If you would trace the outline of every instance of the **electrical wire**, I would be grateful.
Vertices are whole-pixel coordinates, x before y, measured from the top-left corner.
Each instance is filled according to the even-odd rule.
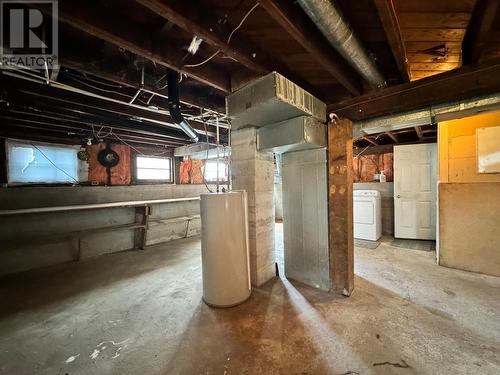
[[[145,154],[141,151],[122,139],[122,138],[117,135],[117,134],[113,132],[109,135],[112,135],[117,139],[123,144],[129,147],[142,156],[146,157],[150,157],[161,156],[166,154],[170,152],[168,150],[164,152],[156,154]]]
[[[88,77],[88,75],[82,75],[84,76],[74,74],[67,71],[66,70],[65,74],[74,78],[83,78],[83,77],[88,80],[105,86],[116,88],[122,88],[125,86],[118,84],[109,84],[111,83],[104,82]]]
[[[113,132],[113,128],[108,126],[109,127],[103,126],[98,130],[97,135],[97,137],[100,138],[106,138],[110,136]],[[107,134],[105,135],[101,135],[101,131],[105,128],[109,128],[109,130]]]
[[[71,76],[70,77],[70,78],[88,87],[95,89],[99,91],[116,94],[122,96],[126,97],[130,99],[130,96],[117,91],[100,88],[85,82],[75,77]]]
[[[79,79],[74,77],[69,77],[72,79],[86,86],[102,92],[110,93],[125,97],[128,99],[132,99],[132,96],[116,91],[100,88],[85,82]],[[148,104],[139,98],[134,99],[136,100],[146,105]]]
[[[226,44],[227,42],[228,46],[234,34],[243,24],[250,15],[260,4],[258,1],[245,15],[240,22],[237,27],[233,29],[228,38]],[[183,66],[187,68],[192,68],[201,66],[205,64],[211,60],[221,52],[221,50],[219,49],[205,60],[199,63],[193,64],[188,64]]]
[[[222,51],[218,50],[216,52],[209,57],[203,61],[199,63],[195,64],[189,64],[183,66],[187,68],[192,68],[197,67],[203,65],[208,62],[221,52]]]
[[[50,162],[54,167],[63,173],[67,176],[71,178],[72,180],[78,184],[79,182],[79,181],[61,168],[56,165],[42,150],[32,143],[31,142],[31,146],[32,146],[41,153],[44,158]]]
[[[242,26],[245,21],[249,16],[260,4],[258,1],[245,15],[239,24],[230,34],[227,41],[227,44],[229,44],[234,33]]]

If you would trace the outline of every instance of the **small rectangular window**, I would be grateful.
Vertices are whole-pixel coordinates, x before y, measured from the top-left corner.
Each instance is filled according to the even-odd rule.
[[[171,170],[171,158],[160,157],[156,157],[136,156],[136,174],[137,180],[142,181],[161,181],[170,182],[172,179]]]
[[[217,182],[217,164],[218,164],[218,172],[219,182],[227,182],[228,178],[227,163],[220,159],[218,163],[216,160],[205,160],[205,181],[210,182]]]
[[[13,184],[18,183],[73,183],[78,182],[78,167],[77,148],[70,146],[49,145],[33,143],[26,143],[7,141],[8,171],[8,182]]]

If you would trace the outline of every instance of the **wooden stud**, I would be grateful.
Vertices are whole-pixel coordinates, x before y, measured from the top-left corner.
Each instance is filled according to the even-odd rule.
[[[332,282],[332,291],[347,296],[351,295],[354,288],[354,261],[353,238],[353,174],[352,170],[353,156],[352,123],[349,119],[343,119],[330,123],[328,127],[328,183],[329,233],[330,278]]]
[[[142,250],[146,249],[148,234],[149,220],[151,213],[151,206],[144,206],[136,207],[136,223],[141,226],[136,233],[136,247]]]

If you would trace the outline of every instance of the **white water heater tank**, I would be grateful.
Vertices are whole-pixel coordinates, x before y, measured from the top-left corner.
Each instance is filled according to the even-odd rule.
[[[203,299],[208,305],[218,307],[230,307],[244,302],[251,295],[251,288],[249,258],[248,229],[247,196],[245,191],[235,191],[226,193],[213,193],[201,194],[202,255]]]

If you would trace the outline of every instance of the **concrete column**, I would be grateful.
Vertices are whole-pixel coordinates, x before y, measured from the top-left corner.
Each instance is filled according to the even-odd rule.
[[[251,280],[254,286],[260,286],[275,276],[275,247],[274,228],[275,220],[273,191],[274,187],[274,161],[272,152],[257,152],[257,127],[248,127],[231,131],[231,162],[233,190],[243,189],[247,191],[248,199],[249,240]]]

